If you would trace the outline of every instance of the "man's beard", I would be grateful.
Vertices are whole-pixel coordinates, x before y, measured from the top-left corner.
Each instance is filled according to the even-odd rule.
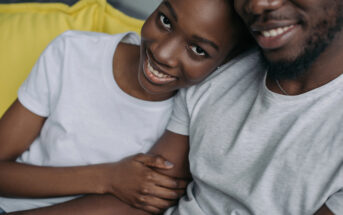
[[[343,8],[342,4],[337,5],[335,21],[329,26],[330,20],[326,19],[317,24],[313,29],[313,33],[307,41],[303,51],[296,59],[292,60],[283,60],[274,62],[270,62],[265,56],[264,58],[264,62],[268,71],[268,76],[273,79],[277,80],[288,79],[295,79],[300,76],[304,75],[309,69],[311,65],[315,62],[320,55],[324,52],[334,39],[336,34],[342,30],[343,24]]]

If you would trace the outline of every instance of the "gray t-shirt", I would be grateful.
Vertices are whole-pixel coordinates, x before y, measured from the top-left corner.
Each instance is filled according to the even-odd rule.
[[[265,83],[266,72],[260,63],[259,54],[254,50],[228,63],[225,67],[214,73],[203,83],[181,91],[176,99],[172,118],[168,126],[168,130],[181,134],[190,136],[190,152],[189,156],[191,172],[194,180],[187,188],[187,195],[181,199],[178,206],[168,210],[165,214],[198,215],[246,215],[250,214],[263,215],[303,215],[314,214],[324,203],[336,214],[343,214],[343,79],[343,75],[321,87],[301,95],[295,96],[286,96],[274,93],[267,89]]]

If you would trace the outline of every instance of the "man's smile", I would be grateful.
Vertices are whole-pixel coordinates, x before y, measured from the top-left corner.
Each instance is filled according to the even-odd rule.
[[[293,23],[270,23],[272,24],[267,24],[255,25],[251,27],[251,32],[252,30],[253,34],[260,46],[262,48],[266,50],[277,49],[282,47],[290,41],[297,33],[300,28],[299,24]]]

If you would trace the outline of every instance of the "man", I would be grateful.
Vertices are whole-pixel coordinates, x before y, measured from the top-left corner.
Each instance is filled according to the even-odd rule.
[[[187,197],[182,198],[177,207],[169,210],[166,214],[195,214],[199,215],[218,214],[244,215],[249,214],[290,214],[294,215],[313,214],[343,214],[343,129],[342,125],[343,115],[343,33],[343,0],[235,0],[235,9],[247,25],[261,49],[264,66],[259,68],[255,54],[248,54],[240,61],[234,62],[236,69],[212,75],[206,83],[182,91],[177,98],[173,116],[169,124],[170,135],[182,134],[190,136],[190,168],[194,181],[188,186]],[[169,142],[167,137],[164,142]]]

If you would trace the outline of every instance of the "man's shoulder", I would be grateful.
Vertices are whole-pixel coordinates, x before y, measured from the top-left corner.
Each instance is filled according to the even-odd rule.
[[[253,48],[241,54],[220,67],[203,81],[201,83],[184,90],[185,91],[196,91],[202,88],[206,88],[212,85],[213,86],[221,88],[229,87],[231,84],[235,83],[239,80],[244,79],[253,79],[264,74],[265,69],[263,64],[261,54],[257,48]]]
[[[263,68],[261,57],[261,55],[258,49],[254,48],[253,48],[241,54],[220,67],[217,71],[212,74],[208,79],[210,80],[219,76],[218,78],[221,78],[226,77],[230,79],[231,76],[245,76],[246,74],[259,73]]]

